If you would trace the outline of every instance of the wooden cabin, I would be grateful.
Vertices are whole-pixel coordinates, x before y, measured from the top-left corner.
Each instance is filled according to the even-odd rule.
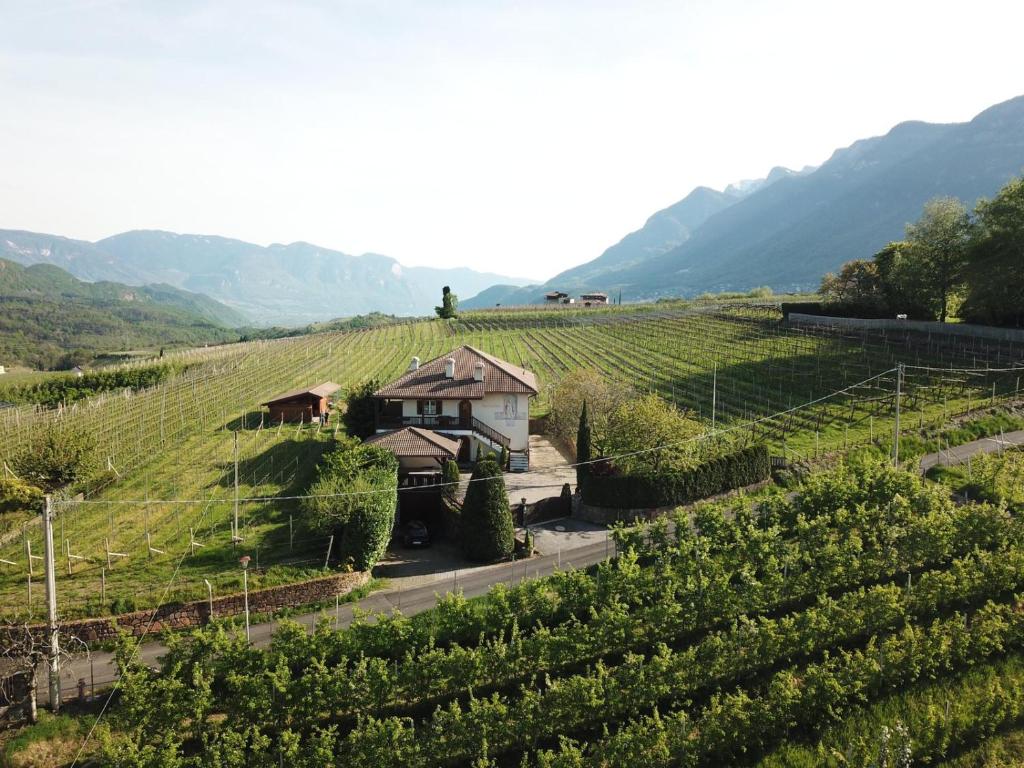
[[[310,388],[302,388],[287,392],[263,403],[270,410],[270,423],[277,423],[282,421],[293,422],[303,421],[308,423],[318,419],[329,412],[329,397],[340,389],[340,385],[331,382],[327,382]]]

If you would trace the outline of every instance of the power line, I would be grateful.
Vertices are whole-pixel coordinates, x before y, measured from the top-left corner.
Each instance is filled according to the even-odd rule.
[[[823,396],[775,413],[719,429],[708,431],[693,437],[633,451],[579,462],[566,463],[552,466],[547,469],[569,469],[642,455],[704,441],[726,434],[750,428],[758,424],[773,420],[812,406],[862,386],[894,372],[897,368],[892,368]],[[327,494],[303,494],[283,496],[263,496],[239,498],[238,503],[268,503],[375,495],[393,492],[394,488],[352,491]],[[156,504],[202,504],[208,500],[186,499],[167,499],[117,500],[90,499],[86,500],[66,500],[59,502],[62,506],[104,504],[142,506]],[[491,478],[478,478],[465,481],[432,484],[431,488],[459,486],[467,483],[491,481],[504,478],[499,476]],[[422,487],[397,487],[398,492],[420,491]],[[209,503],[234,503],[233,499],[221,499]],[[551,487],[546,485],[537,487]]]

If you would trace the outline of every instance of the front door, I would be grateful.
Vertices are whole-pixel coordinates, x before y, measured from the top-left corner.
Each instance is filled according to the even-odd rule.
[[[461,427],[467,427],[471,425],[472,421],[472,409],[471,402],[467,400],[462,400],[459,404],[459,422]]]

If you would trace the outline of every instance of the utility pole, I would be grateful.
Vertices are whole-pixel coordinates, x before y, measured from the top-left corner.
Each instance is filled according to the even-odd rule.
[[[55,714],[60,708],[60,677],[55,574],[55,566],[53,540],[53,524],[52,498],[48,493],[45,497],[43,513],[45,570],[45,587],[47,603],[49,640],[48,657],[48,686],[50,707]]]
[[[901,388],[904,366],[900,362],[897,367],[896,376],[895,405],[894,440],[893,449],[893,460],[894,466],[898,468],[899,464],[900,428],[900,412]]]

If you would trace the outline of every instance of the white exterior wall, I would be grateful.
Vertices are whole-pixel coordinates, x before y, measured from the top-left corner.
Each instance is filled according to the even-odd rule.
[[[510,394],[492,393],[479,400],[471,400],[472,414],[475,418],[509,438],[511,451],[525,451],[529,445],[529,416],[530,396],[523,394]],[[442,415],[454,417],[459,417],[459,400],[442,400]],[[417,415],[417,399],[405,399],[402,404],[402,417],[413,417]],[[462,430],[449,430],[455,433]]]
[[[510,438],[510,451],[525,451],[529,444],[529,396],[524,394],[515,395],[495,393],[487,395],[482,399],[472,401],[474,418]],[[506,410],[506,398],[510,399]]]

